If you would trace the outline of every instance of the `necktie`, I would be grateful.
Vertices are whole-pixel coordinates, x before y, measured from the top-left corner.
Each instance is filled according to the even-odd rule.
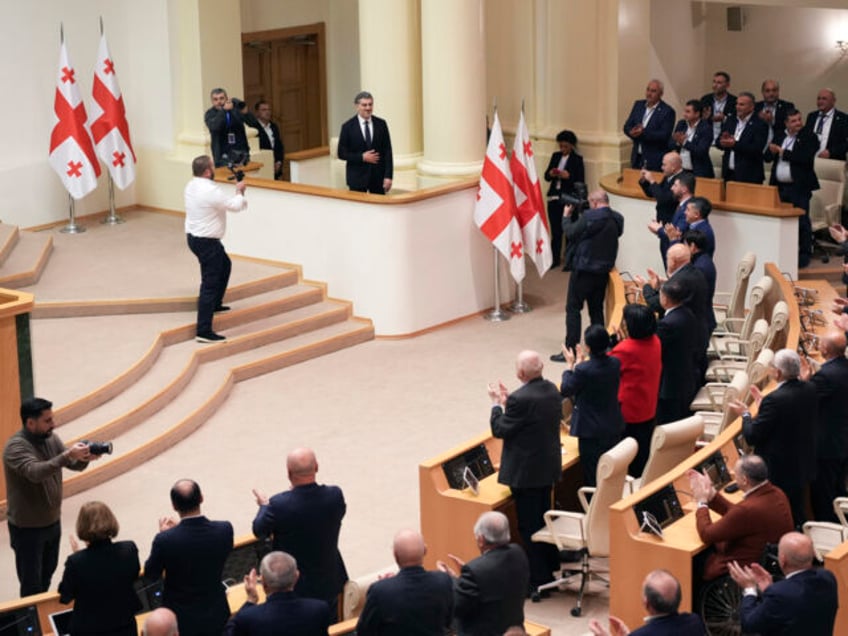
[[[366,148],[370,148],[372,144],[372,138],[370,128],[370,120],[365,120],[365,138]]]
[[[824,122],[827,117],[828,116],[824,114],[820,114],[815,130],[815,134],[820,135],[823,133],[823,128]]]

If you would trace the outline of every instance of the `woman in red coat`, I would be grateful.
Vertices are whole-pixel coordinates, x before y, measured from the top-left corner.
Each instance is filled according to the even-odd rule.
[[[628,470],[630,475],[636,477],[641,475],[649,455],[651,438],[656,422],[656,413],[661,372],[661,343],[656,334],[657,326],[655,315],[647,306],[639,304],[629,304],[624,307],[623,315],[628,337],[619,340],[610,353],[621,361],[621,376],[618,396],[625,424],[625,434],[638,442],[638,451]]]

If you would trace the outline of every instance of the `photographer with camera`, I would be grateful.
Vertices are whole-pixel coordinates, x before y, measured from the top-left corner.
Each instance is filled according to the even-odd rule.
[[[216,167],[227,165],[228,157],[233,157],[237,154],[241,163],[246,164],[249,160],[249,149],[244,126],[245,122],[241,110],[246,106],[244,102],[236,98],[229,99],[226,92],[223,88],[214,88],[210,94],[212,105],[205,113],[205,122],[211,137],[211,148]]]
[[[201,282],[198,301],[196,338],[197,342],[210,343],[225,341],[225,337],[212,331],[213,313],[226,311],[230,308],[222,304],[231,272],[231,262],[221,241],[226,231],[226,212],[238,212],[247,208],[247,202],[244,196],[246,185],[243,180],[243,173],[232,165],[228,164],[236,180],[234,196],[228,197],[214,181],[214,167],[212,158],[207,155],[202,155],[195,158],[192,163],[193,178],[186,186],[184,193],[186,221],[185,228],[188,246],[199,262],[201,271]]]
[[[10,542],[15,555],[16,568],[22,597],[47,591],[58,562],[61,533],[62,468],[83,471],[89,462],[100,457],[90,452],[89,443],[79,442],[67,448],[53,431],[55,426],[51,401],[34,397],[23,401],[20,408],[22,428],[9,438],[4,449],[3,458],[7,497],[7,513]]]
[[[602,190],[596,190],[588,195],[589,209],[581,213],[578,218],[574,218],[575,205],[566,205],[564,209],[563,230],[567,243],[574,244],[573,265],[569,280],[566,303],[566,328],[565,347],[572,350],[581,338],[581,313],[584,303],[588,304],[590,324],[605,324],[603,307],[609,272],[615,265],[618,249],[618,239],[623,232],[624,216],[610,208],[607,194]],[[564,354],[560,352],[549,357],[553,362],[565,362]],[[566,260],[568,265],[569,257],[567,249]]]

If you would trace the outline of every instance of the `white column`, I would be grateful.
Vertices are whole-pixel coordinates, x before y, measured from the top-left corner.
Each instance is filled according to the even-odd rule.
[[[421,0],[422,79],[423,101],[424,158],[418,165],[419,173],[431,175],[457,176],[479,174],[485,153],[486,77],[483,0]]]
[[[395,168],[413,168],[421,155],[422,142],[421,123],[421,75],[420,28],[417,1],[413,0],[359,0],[360,64],[361,89],[373,93],[375,114],[387,120],[391,134]]]

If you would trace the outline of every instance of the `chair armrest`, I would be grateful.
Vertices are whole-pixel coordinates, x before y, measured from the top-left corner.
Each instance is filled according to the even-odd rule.
[[[584,513],[588,513],[590,504],[587,498],[587,494],[592,494],[596,491],[596,487],[582,487],[577,490],[578,498],[584,511]]]
[[[546,528],[553,538],[557,547],[560,551],[567,548],[561,539],[561,537],[569,538],[585,544],[586,538],[584,531],[584,522],[586,515],[582,513],[570,511],[553,510],[549,510],[544,513],[544,519]]]
[[[625,475],[625,483],[623,491],[623,496],[626,496],[635,492],[634,485],[637,479],[629,475]]]

